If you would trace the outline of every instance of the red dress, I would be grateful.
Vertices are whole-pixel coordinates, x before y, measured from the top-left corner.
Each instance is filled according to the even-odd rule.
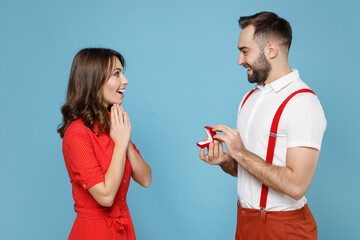
[[[70,124],[65,133],[63,140],[63,153],[65,162],[73,189],[73,198],[75,202],[74,208],[77,213],[77,215],[70,234],[69,239],[83,240],[106,240],[110,239],[135,240],[135,233],[126,200],[126,196],[131,178],[131,166],[129,160],[126,158],[124,173],[120,186],[113,203],[112,207],[104,207],[97,203],[87,189],[99,183],[104,181],[104,176],[110,164],[114,146],[113,142],[108,132],[101,133],[97,136],[98,127],[95,123],[94,134],[90,129],[84,125],[82,119],[77,119]],[[135,146],[133,147],[139,152]]]

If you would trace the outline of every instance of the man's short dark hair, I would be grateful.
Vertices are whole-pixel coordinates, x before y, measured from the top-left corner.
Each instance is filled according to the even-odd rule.
[[[265,43],[272,38],[277,40],[279,45],[286,48],[287,52],[290,48],[292,39],[292,30],[289,22],[285,19],[281,18],[276,14],[271,12],[267,12],[263,11],[250,16],[244,16],[240,17],[239,22],[240,27],[243,29],[252,24],[255,28],[254,36],[254,40],[260,40],[257,42],[261,45],[263,44],[261,40],[267,40]]]

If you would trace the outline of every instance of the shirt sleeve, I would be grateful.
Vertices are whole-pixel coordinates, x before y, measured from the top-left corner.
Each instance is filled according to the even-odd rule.
[[[70,137],[66,143],[66,155],[68,163],[69,169],[72,173],[72,180],[81,184],[81,185],[85,190],[101,182],[104,182],[104,175],[100,166],[96,158],[93,146],[89,137],[84,134],[75,134]]]
[[[305,94],[296,98],[291,102],[287,103],[290,105],[286,114],[285,123],[287,135],[288,142],[287,143],[287,147],[309,147],[314,148],[320,150],[323,136],[327,124],[323,109],[318,99],[315,95],[309,94]]]

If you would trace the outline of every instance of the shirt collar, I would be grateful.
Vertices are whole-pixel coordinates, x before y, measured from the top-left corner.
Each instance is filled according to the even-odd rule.
[[[292,72],[280,78],[269,84],[274,91],[277,92],[278,92],[285,87],[294,81],[301,78],[300,77],[298,71],[299,70],[293,69]],[[254,87],[257,88],[262,89],[265,87],[262,85],[258,84]]]
[[[294,69],[292,72],[286,75],[271,83],[270,84],[274,90],[275,92],[279,92],[280,90],[288,85],[294,81],[300,79],[300,77],[298,71],[299,70]]]

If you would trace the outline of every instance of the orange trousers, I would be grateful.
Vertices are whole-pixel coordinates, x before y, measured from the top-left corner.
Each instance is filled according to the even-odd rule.
[[[238,203],[237,224],[235,240],[279,240],[283,239],[306,240],[313,240],[317,239],[317,226],[312,214],[307,204],[301,209],[290,211],[264,211],[262,216],[260,210],[244,208]]]

